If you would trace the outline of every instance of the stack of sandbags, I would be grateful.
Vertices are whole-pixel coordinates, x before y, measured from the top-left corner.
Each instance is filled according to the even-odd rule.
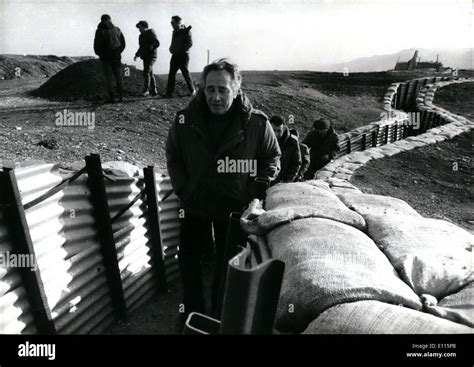
[[[368,231],[370,236],[389,259],[404,281],[419,295],[427,295],[432,296],[439,300],[457,291],[470,282],[474,281],[474,272],[472,268],[474,242],[471,234],[453,224],[442,220],[403,215],[392,216],[384,215],[364,215],[368,225]]]
[[[246,211],[242,217],[241,222],[242,228],[248,233],[262,235],[267,233],[278,226],[300,219],[307,218],[324,218],[334,220],[343,223],[361,230],[366,230],[366,225],[364,219],[358,214],[346,207],[331,190],[327,184],[322,181],[318,181],[314,180],[301,183],[279,184],[267,190],[264,211],[262,211],[260,207],[256,206],[252,210]]]
[[[369,237],[362,232],[352,227],[333,220],[314,218],[308,218],[295,221],[276,228],[266,236],[274,258],[283,260],[285,264],[285,271],[275,325],[282,332],[301,332],[322,312],[337,304],[365,300],[377,300],[393,304],[399,304],[416,309],[421,309],[422,305],[418,297],[398,276],[392,265]]]
[[[473,333],[473,329],[435,316],[407,308],[376,301],[360,301],[356,302],[340,304],[330,308],[321,314],[317,319],[312,322],[304,332],[304,334],[438,334]]]

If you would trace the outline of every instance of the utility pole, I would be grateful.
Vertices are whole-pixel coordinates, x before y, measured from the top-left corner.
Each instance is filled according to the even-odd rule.
[[[207,65],[209,65],[210,61],[210,50],[207,50]]]

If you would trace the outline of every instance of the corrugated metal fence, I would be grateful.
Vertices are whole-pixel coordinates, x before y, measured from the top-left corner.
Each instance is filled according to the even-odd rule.
[[[98,156],[87,156],[85,168],[77,172],[63,170],[56,164],[36,165],[15,170],[5,169],[0,174],[0,251],[4,266],[0,266],[0,334],[19,334],[79,334],[100,333],[117,318],[123,318],[150,298],[158,290],[167,288],[167,282],[176,278],[179,225],[178,214],[178,200],[172,192],[169,179],[156,174],[152,167],[145,168],[143,177],[117,177],[104,174]],[[21,267],[5,260],[17,258],[22,254],[31,261]],[[37,271],[31,268],[37,265]]]

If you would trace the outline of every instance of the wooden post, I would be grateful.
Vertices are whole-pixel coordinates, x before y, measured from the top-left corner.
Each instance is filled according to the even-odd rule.
[[[5,219],[13,241],[13,250],[15,255],[28,255],[36,257],[28,226],[17,183],[15,174],[13,168],[8,168],[4,167],[2,172],[0,172],[0,206],[5,213]],[[39,270],[33,271],[29,268],[18,268],[26,291],[26,296],[29,301],[33,317],[39,334],[56,334],[55,326],[53,321]]]
[[[156,182],[154,168],[153,166],[144,167],[144,175],[146,199],[148,214],[148,220],[150,232],[150,238],[152,245],[153,257],[158,285],[158,289],[161,291],[167,291],[168,287],[166,279],[164,256],[161,242],[160,225],[159,219],[158,198],[156,190]]]
[[[117,316],[121,319],[127,319],[126,306],[119,267],[118,262],[110,215],[100,157],[98,154],[92,154],[86,157],[86,166],[88,177],[88,184],[91,194],[91,199],[94,211],[102,253],[104,258],[105,271],[110,289],[113,303]]]

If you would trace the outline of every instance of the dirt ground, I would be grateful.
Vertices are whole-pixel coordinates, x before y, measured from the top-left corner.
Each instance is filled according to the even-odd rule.
[[[131,312],[127,321],[118,321],[113,324],[103,333],[107,335],[175,335],[182,334],[184,324],[180,321],[179,306],[182,301],[182,288],[180,278],[168,284],[170,290],[166,293],[157,293],[151,298],[139,307],[139,311]],[[212,274],[213,270],[212,261],[208,260],[202,265],[204,289],[208,308],[210,303],[210,290],[212,282]]]
[[[474,81],[469,83],[454,84],[437,90],[435,96],[433,103],[453,113],[464,116],[472,121],[474,118]]]
[[[471,174],[472,170],[472,132],[455,137],[451,140],[401,153],[391,157],[371,161],[366,165],[356,171],[351,182],[366,193],[392,196],[404,200],[423,216],[448,220],[474,233],[474,210],[472,204],[474,197]]]

